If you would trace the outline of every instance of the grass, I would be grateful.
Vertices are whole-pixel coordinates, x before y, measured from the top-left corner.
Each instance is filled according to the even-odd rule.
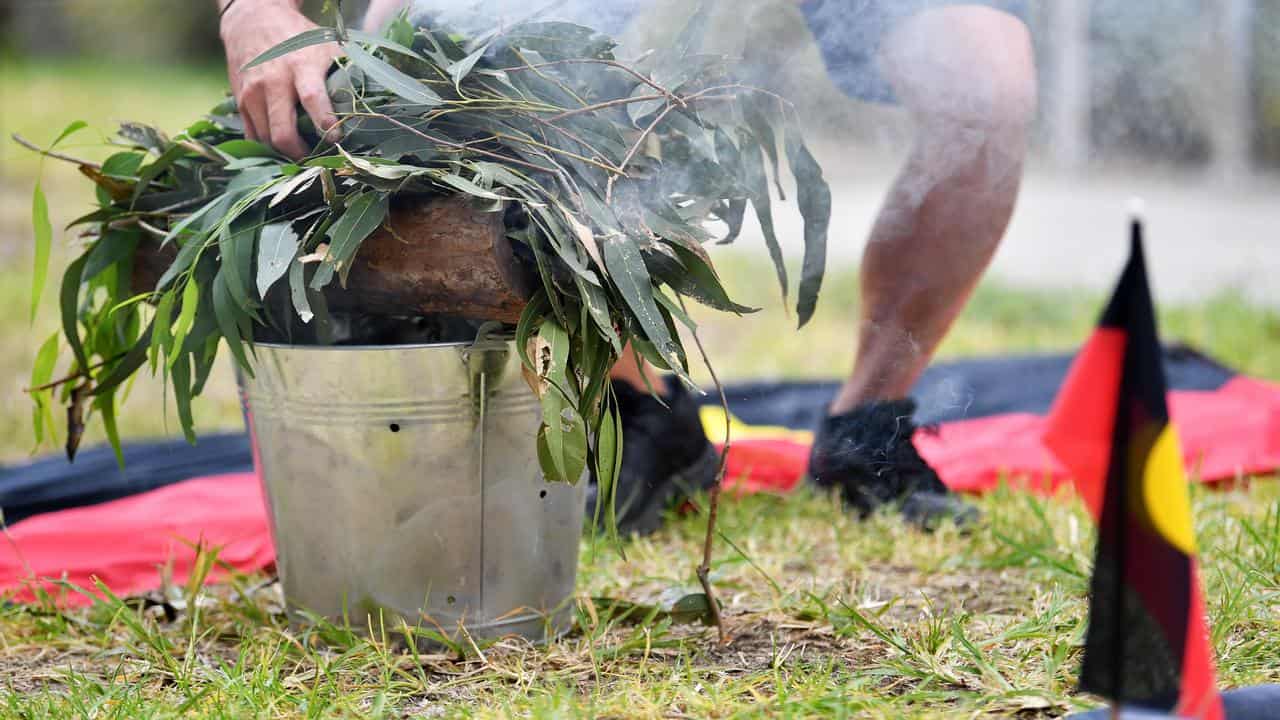
[[[729,542],[718,543],[713,572],[735,641],[722,649],[709,629],[661,620],[630,624],[610,620],[585,598],[609,597],[644,602],[693,588],[703,525],[697,516],[675,517],[661,533],[627,543],[625,561],[611,548],[585,546],[582,552],[579,623],[571,635],[540,648],[515,640],[427,655],[402,651],[376,632],[371,638],[338,625],[288,626],[276,587],[250,577],[193,591],[175,589],[150,601],[109,598],[86,610],[61,612],[52,606],[0,608],[0,718],[339,717],[957,717],[991,716],[1054,717],[1096,701],[1073,693],[1083,634],[1092,532],[1080,505],[1069,496],[1042,500],[1003,489],[979,500],[988,522],[978,533],[915,534],[889,516],[856,523],[831,498],[806,491],[785,497],[751,497],[724,503],[721,523]],[[1259,482],[1224,492],[1195,491],[1195,513],[1221,682],[1226,686],[1280,681],[1280,485]],[[99,126],[141,113],[172,128],[199,114],[220,91],[216,70],[96,68],[89,64],[31,65],[1,63],[6,127],[46,141],[70,120],[84,118]],[[852,271],[834,271],[814,322],[798,334],[777,304],[771,271],[753,256],[727,254],[720,265],[739,300],[768,308],[742,321],[700,311],[696,315],[713,357],[725,377],[832,377],[845,373],[853,344],[848,325],[858,302]],[[49,306],[31,327],[26,320],[29,192],[38,163],[5,147],[0,192],[0,303],[0,339],[9,350],[0,360],[0,457],[13,461],[30,451],[29,415],[22,392],[34,346],[55,327]],[[1095,295],[1017,290],[990,284],[982,286],[943,348],[943,356],[1070,349],[1089,333],[1103,298]],[[1187,340],[1251,374],[1280,381],[1280,317],[1229,294],[1195,306],[1164,308],[1161,319],[1167,338]],[[171,432],[160,391],[143,378],[123,408],[124,431],[133,437]],[[200,430],[239,425],[234,389],[226,367],[197,411]],[[80,212],[90,197],[76,173],[50,166],[46,178],[57,224]],[[70,253],[56,255],[53,278]]]
[[[722,649],[709,629],[660,621],[627,626],[581,610],[577,631],[542,648],[514,640],[427,655],[404,652],[375,633],[372,640],[339,626],[288,628],[275,587],[237,593],[258,584],[256,578],[172,599],[178,610],[167,620],[162,608],[110,599],[87,611],[17,608],[0,611],[0,717],[281,717],[958,717],[989,716],[1052,717],[1091,702],[1072,693],[1085,621],[1084,597],[1091,553],[1087,520],[1077,504],[1066,498],[1042,500],[1003,490],[979,501],[989,518],[984,530],[965,537],[950,529],[926,536],[909,531],[889,516],[854,522],[829,498],[803,493],[787,497],[754,497],[725,504],[722,527],[743,553],[721,543],[713,572],[735,641]],[[1227,686],[1280,681],[1280,494],[1272,482],[1247,491],[1196,493],[1196,515],[1221,681]],[[702,521],[679,517],[656,536],[628,543],[626,563],[609,549],[583,549],[580,591],[585,596],[651,600],[674,588],[691,589]]]

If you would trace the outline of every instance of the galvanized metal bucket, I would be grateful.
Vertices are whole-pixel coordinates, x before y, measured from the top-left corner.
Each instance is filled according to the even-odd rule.
[[[241,378],[257,467],[268,498],[282,584],[290,608],[348,620],[355,627],[419,627],[457,637],[463,628],[475,639],[518,634],[540,642],[568,630],[584,514],[585,482],[572,486],[546,483],[539,469],[534,440],[540,420],[539,402],[523,379],[513,343],[504,341],[474,347],[469,344],[346,347],[258,345],[254,378]]]

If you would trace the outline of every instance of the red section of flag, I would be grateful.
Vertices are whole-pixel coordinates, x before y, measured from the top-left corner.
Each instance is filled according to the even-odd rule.
[[[1067,467],[1075,482],[1077,490],[1096,522],[1101,516],[1108,470],[1111,460],[1112,441],[1126,344],[1126,333],[1121,328],[1099,327],[1081,350],[1065,380],[1049,416],[1043,438],[1045,444]]]
[[[1225,714],[1221,697],[1216,686],[1216,677],[1205,610],[1199,589],[1201,585],[1197,564],[1192,561],[1191,582],[1194,590],[1187,620],[1187,635],[1182,668],[1182,685],[1176,712],[1179,716],[1207,720],[1224,720]]]

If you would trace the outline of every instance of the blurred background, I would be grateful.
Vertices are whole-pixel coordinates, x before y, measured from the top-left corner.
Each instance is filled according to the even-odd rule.
[[[946,355],[1070,348],[1082,339],[1127,253],[1125,219],[1129,198],[1141,195],[1148,209],[1152,274],[1167,333],[1191,341],[1253,373],[1280,380],[1280,361],[1264,348],[1280,344],[1280,241],[1280,0],[1032,0],[1031,22],[1042,85],[1034,155],[1014,221],[989,277],[943,350]],[[7,311],[0,316],[0,461],[10,461],[31,451],[30,412],[23,392],[35,347],[56,328],[53,291],[48,290],[35,324],[28,324],[31,187],[42,174],[56,229],[88,210],[91,186],[69,166],[41,159],[8,140],[14,131],[45,145],[70,121],[84,119],[93,129],[76,135],[63,149],[88,159],[105,157],[103,143],[121,120],[139,120],[177,131],[218,102],[226,89],[213,0],[0,0],[0,299]],[[797,9],[787,0],[714,0],[716,49],[738,54],[746,43],[772,43],[791,51],[780,78],[802,110],[835,193],[828,285],[814,323],[796,336],[778,299],[757,233],[748,231],[735,249],[718,255],[738,299],[767,309],[745,320],[699,314],[714,360],[731,376],[833,376],[846,373],[852,350],[857,264],[866,232],[912,138],[909,125],[899,109],[849,100],[832,87]],[[160,383],[142,379],[121,414],[128,434],[156,434],[174,431]],[[626,31],[627,48],[639,50],[663,40],[689,11],[687,2],[660,0]],[[206,430],[237,425],[238,417],[230,372],[223,372],[198,408],[197,423]],[[54,287],[76,239],[63,232],[57,236],[49,283]],[[792,263],[799,263],[799,219],[789,210],[782,225]],[[362,3],[347,2],[345,12],[356,18]]]

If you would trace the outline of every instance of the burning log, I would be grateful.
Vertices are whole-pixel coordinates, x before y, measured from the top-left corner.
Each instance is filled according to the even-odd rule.
[[[344,289],[332,284],[324,292],[331,310],[375,316],[406,316],[444,314],[478,320],[494,320],[516,324],[533,288],[531,273],[515,256],[506,235],[502,212],[487,212],[477,208],[468,198],[458,195],[404,203],[392,208],[386,222],[364,242],[355,258]],[[162,248],[155,239],[140,246],[131,281],[135,292],[152,290],[167,267],[171,264],[177,249],[171,245]]]

